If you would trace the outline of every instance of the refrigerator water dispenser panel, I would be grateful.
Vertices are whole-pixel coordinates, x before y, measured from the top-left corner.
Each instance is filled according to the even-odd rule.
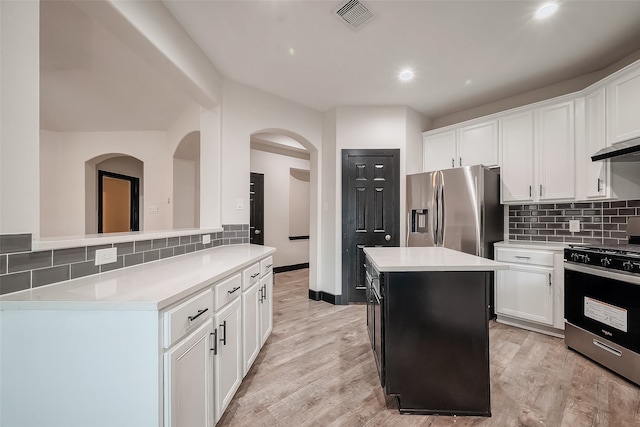
[[[428,233],[428,209],[411,209],[411,233]]]

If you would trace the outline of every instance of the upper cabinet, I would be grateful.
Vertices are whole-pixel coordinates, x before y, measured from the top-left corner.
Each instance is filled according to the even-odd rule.
[[[458,166],[476,165],[481,164],[487,166],[499,166],[498,120],[493,120],[459,128],[458,159]]]
[[[610,165],[608,161],[592,161],[590,156],[609,145],[606,138],[605,115],[605,88],[600,88],[587,94],[582,98],[577,99],[575,103],[576,137],[576,199],[585,200],[608,198],[611,194],[610,187]]]
[[[574,153],[574,120],[573,101],[544,105],[538,108],[519,112],[500,119],[500,141],[502,148],[502,164],[501,173],[502,189],[501,198],[504,203],[571,199],[575,196],[574,181],[575,158]]]
[[[425,171],[429,171],[450,168],[455,166],[455,159],[457,155],[457,134],[456,130],[449,130],[449,131],[426,134],[423,137],[423,150],[424,156],[423,163]]]
[[[537,184],[538,200],[555,200],[570,199],[575,196],[575,187],[574,182],[575,174],[574,105],[573,100],[543,107],[538,110],[537,137],[537,145],[538,151],[537,160],[538,180]]]
[[[498,124],[498,120],[491,120],[464,126],[456,126],[443,131],[425,132],[423,137],[424,147],[424,170],[429,171],[464,166],[481,164],[490,167],[499,165]]]
[[[607,142],[611,144],[626,140],[631,138],[640,136],[640,67],[634,66],[621,74],[607,85],[607,110],[606,114],[607,120]]]
[[[534,116],[533,111],[525,111],[505,117],[500,120],[500,137],[502,148],[502,157],[501,178],[502,186],[501,197],[503,202],[520,202],[533,200],[534,176]]]

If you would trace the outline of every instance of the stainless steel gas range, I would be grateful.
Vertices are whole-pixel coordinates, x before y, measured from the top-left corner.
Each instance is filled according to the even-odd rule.
[[[567,346],[581,353],[635,383],[640,385],[640,217],[633,217],[627,223],[628,244],[618,245],[587,246],[573,245],[564,250],[565,300],[565,341]]]

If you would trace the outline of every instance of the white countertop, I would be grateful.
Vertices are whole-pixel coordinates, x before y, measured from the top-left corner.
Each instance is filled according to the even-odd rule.
[[[552,242],[544,242],[522,241],[502,241],[494,244],[495,247],[516,248],[539,250],[544,250],[561,251],[568,247],[571,244],[576,244],[574,243]]]
[[[381,272],[433,271],[491,271],[509,269],[508,265],[503,263],[442,247],[368,247],[363,250],[377,269]]]
[[[264,246],[244,244],[218,247],[116,270],[10,294],[0,297],[0,310],[104,310],[108,311],[125,310],[160,310],[185,297],[204,288],[236,271],[238,271],[275,252],[275,248]]]

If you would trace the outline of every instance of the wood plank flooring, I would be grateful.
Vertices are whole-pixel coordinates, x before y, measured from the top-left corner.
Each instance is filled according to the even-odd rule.
[[[274,289],[274,327],[271,335],[217,426],[446,426],[565,427],[597,426],[623,427],[640,426],[640,388],[567,348],[560,339],[491,322],[490,333],[492,417],[461,417],[400,415],[392,397],[385,396],[378,380],[375,364],[366,329],[366,307],[362,305],[337,306],[308,299],[308,269],[276,274]]]

